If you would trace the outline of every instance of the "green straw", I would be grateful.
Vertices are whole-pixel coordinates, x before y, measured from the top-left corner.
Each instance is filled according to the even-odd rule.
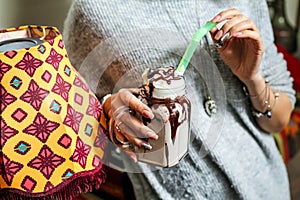
[[[198,29],[196,33],[193,35],[192,40],[189,45],[184,54],[175,72],[178,75],[183,75],[198,45],[201,39],[211,30],[218,24],[210,21],[208,21],[205,25]]]

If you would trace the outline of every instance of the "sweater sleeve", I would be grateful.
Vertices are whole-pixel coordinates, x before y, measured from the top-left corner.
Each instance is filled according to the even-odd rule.
[[[282,54],[278,52],[277,48],[274,43],[274,36],[272,27],[269,15],[268,6],[260,6],[256,5],[256,12],[254,13],[255,17],[253,17],[255,23],[259,29],[262,37],[265,49],[263,59],[261,65],[261,72],[267,81],[268,80],[271,87],[276,90],[283,92],[288,95],[291,101],[294,107],[295,101],[295,92],[293,89],[293,79],[290,73],[287,68],[287,64]],[[265,1],[258,3],[266,3]],[[264,18],[266,20],[260,20]]]

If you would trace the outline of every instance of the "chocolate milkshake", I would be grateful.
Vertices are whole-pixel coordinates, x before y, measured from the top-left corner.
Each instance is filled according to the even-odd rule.
[[[145,162],[165,167],[170,167],[176,164],[187,154],[188,150],[190,135],[190,103],[185,94],[185,82],[183,76],[175,76],[175,67],[162,67],[155,69],[147,69],[142,75],[144,84],[140,96],[141,100],[151,108],[155,116],[151,121],[147,119],[143,119],[144,124],[154,130],[158,135],[159,139],[157,141],[144,139],[152,146],[151,150],[141,148],[136,152],[139,161]]]

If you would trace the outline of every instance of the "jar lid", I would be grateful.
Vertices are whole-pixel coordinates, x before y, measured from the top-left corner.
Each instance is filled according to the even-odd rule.
[[[44,41],[38,38],[16,38],[14,39],[5,40],[1,42],[0,43],[0,52],[4,52],[21,49],[25,48],[29,48],[33,46],[39,45],[40,44]]]

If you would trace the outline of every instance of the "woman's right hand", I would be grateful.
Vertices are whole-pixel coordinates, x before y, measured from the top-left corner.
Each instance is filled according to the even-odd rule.
[[[109,122],[109,137],[112,142],[118,147],[124,150],[135,163],[137,160],[135,152],[135,148],[152,148],[146,141],[140,138],[147,138],[157,140],[158,138],[157,134],[152,130],[143,124],[141,120],[136,117],[134,113],[138,113],[139,115],[152,120],[154,116],[150,108],[139,100],[136,96],[139,96],[140,89],[136,88],[131,88],[127,89],[122,89],[118,92],[112,95],[104,102],[103,109],[104,112],[108,118]]]

